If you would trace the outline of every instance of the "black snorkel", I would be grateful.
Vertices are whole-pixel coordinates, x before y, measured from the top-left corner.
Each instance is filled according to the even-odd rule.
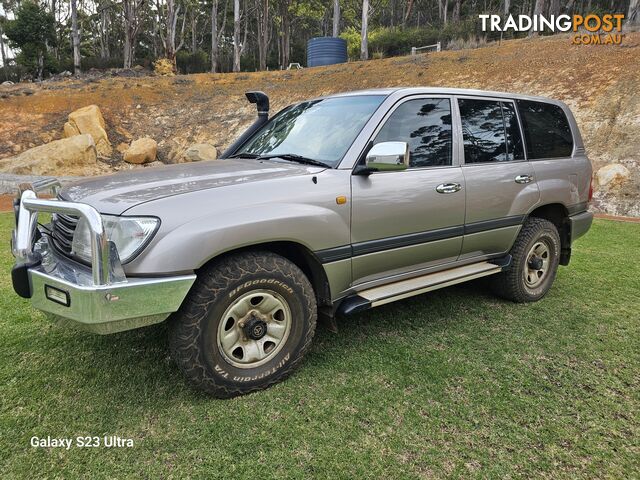
[[[227,158],[234,154],[254,133],[268,121],[269,105],[269,97],[263,92],[259,91],[245,92],[247,100],[251,103],[256,104],[258,117],[254,123],[231,145],[223,152],[221,158]]]

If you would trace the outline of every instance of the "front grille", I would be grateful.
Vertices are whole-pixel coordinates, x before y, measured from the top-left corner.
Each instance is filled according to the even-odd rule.
[[[55,248],[67,255],[71,255],[73,236],[78,222],[78,218],[73,216],[55,213],[52,216],[51,226],[52,226],[51,240]]]

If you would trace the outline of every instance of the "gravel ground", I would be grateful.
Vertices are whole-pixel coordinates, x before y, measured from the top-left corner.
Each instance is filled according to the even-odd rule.
[[[13,196],[15,193],[17,185],[24,183],[30,183],[47,177],[42,176],[28,175],[0,174],[0,195],[8,195]],[[58,177],[62,184],[69,183],[82,177],[64,177]]]

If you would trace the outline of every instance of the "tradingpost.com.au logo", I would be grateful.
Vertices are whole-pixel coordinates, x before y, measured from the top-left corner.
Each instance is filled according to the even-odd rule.
[[[487,32],[506,32],[510,31],[517,32],[566,32],[571,31],[576,32],[571,38],[572,44],[581,45],[600,44],[604,45],[613,44],[620,45],[625,34],[621,33],[624,14],[608,14],[600,15],[594,14],[584,15],[552,15],[548,16],[540,15],[518,15],[517,19],[510,15],[504,19],[500,15],[492,14],[479,14],[482,24],[482,31]],[[587,32],[577,33],[581,27]]]

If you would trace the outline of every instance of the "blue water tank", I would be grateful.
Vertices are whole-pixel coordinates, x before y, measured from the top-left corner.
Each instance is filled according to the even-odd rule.
[[[309,40],[307,46],[307,66],[311,67],[344,63],[348,61],[347,50],[347,43],[344,39],[331,37],[317,37]]]

